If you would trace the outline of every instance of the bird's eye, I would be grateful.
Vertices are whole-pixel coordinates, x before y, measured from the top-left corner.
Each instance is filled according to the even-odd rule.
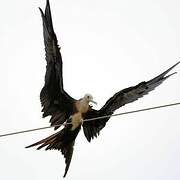
[[[91,96],[87,96],[88,100],[90,97]]]

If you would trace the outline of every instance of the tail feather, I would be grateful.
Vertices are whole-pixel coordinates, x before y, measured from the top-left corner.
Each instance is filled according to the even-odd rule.
[[[56,133],[48,137],[37,142],[25,147],[26,148],[34,147],[35,146],[49,142],[49,140],[53,139],[59,132]]]
[[[45,150],[57,150],[61,151],[61,152],[64,156],[66,165],[65,172],[63,177],[65,177],[67,174],[71,161],[72,158],[75,141],[76,138],[79,132],[81,127],[77,128],[73,131],[71,130],[71,126],[63,128],[61,131],[60,131],[48,137],[30,145],[25,148],[35,147],[33,146],[38,146],[37,149],[38,150],[44,147],[46,147]]]
[[[61,150],[62,154],[64,155],[65,159],[66,166],[64,175],[62,176],[65,177],[66,176],[70,165],[73,153],[73,151],[74,147],[73,149],[75,141],[71,141],[73,142],[69,143],[67,147]]]

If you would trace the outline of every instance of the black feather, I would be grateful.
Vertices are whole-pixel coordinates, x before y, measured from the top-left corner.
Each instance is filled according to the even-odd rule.
[[[133,102],[138,99],[149,93],[149,92],[153,90],[168,78],[175,74],[176,72],[169,75],[167,75],[172,69],[180,63],[180,62],[179,62],[174,65],[159,75],[152,79],[146,82],[142,82],[135,86],[130,87],[122,90],[118,92],[107,101],[103,107],[99,110],[90,109],[88,113],[86,115],[86,119],[99,117],[107,115],[112,115],[116,109],[120,108],[126,104]],[[100,131],[100,130],[105,127],[106,123],[110,118],[103,118],[105,119],[101,119],[90,122],[84,122],[83,125],[84,132],[85,136],[89,142],[95,137],[97,136],[97,132],[96,129],[98,129],[98,135]]]

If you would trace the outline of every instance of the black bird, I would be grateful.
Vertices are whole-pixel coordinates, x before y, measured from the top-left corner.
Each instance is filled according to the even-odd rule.
[[[27,147],[28,148],[34,146],[39,145],[38,150],[46,146],[45,150],[60,150],[64,156],[66,165],[65,172],[63,177],[65,177],[69,168],[71,160],[73,153],[73,149],[75,142],[75,140],[80,130],[82,125],[84,132],[85,136],[89,142],[95,137],[99,135],[101,129],[103,129],[110,117],[92,121],[82,123],[83,119],[95,118],[107,115],[112,115],[115,110],[128,103],[130,103],[142,97],[148,93],[153,90],[174,73],[166,76],[167,73],[172,70],[175,66],[179,64],[180,62],[177,63],[164,72],[158,76],[146,82],[144,81],[135,86],[130,87],[122,90],[118,92],[111,97],[100,110],[96,110],[92,108],[89,104],[91,102],[95,103],[91,94],[86,94],[82,99],[76,100],[66,93],[63,87],[62,64],[62,59],[55,32],[54,32],[49,1],[47,0],[46,9],[44,14],[41,8],[40,8],[43,24],[43,31],[45,48],[47,65],[46,68],[45,80],[45,84],[41,91],[40,95],[40,99],[42,106],[43,117],[51,116],[50,122],[52,126],[59,125],[55,130],[59,128],[62,123],[68,122],[72,123],[67,123],[63,129],[48,137]]]

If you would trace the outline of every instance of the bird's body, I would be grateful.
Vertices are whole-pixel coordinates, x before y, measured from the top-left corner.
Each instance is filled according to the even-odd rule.
[[[88,111],[90,107],[89,104],[90,100],[87,99],[87,97],[91,97],[92,100],[92,96],[88,94],[86,95],[85,96],[85,97],[79,100],[74,103],[74,110],[72,115],[71,118],[72,127],[71,130],[74,130],[82,123],[84,116]]]
[[[162,73],[154,78],[148,81],[144,81],[136,85],[122,90],[113,95],[105,104],[101,109],[97,110],[93,109],[89,104],[91,102],[95,103],[91,94],[86,94],[82,99],[76,100],[66,93],[63,87],[62,64],[62,59],[56,36],[54,31],[53,26],[50,7],[49,0],[47,0],[46,8],[45,13],[40,9],[42,17],[43,23],[43,31],[47,65],[46,68],[45,82],[44,86],[41,91],[40,96],[41,103],[43,107],[42,111],[43,113],[43,117],[51,116],[50,121],[52,126],[56,125],[55,130],[59,128],[65,122],[65,127],[59,131],[52,135],[44,139],[29,146],[28,147],[39,145],[37,149],[40,149],[46,146],[46,150],[60,150],[64,156],[66,165],[64,176],[65,177],[69,168],[73,152],[73,148],[75,143],[75,140],[82,126],[83,128],[84,134],[88,141],[90,142],[93,138],[98,136],[100,132],[105,126],[110,117],[106,117],[92,121],[82,123],[83,119],[96,118],[101,116],[112,115],[115,110],[142,97],[147,94],[161,84],[161,83],[174,74],[167,75],[174,67],[180,63],[180,61]]]

